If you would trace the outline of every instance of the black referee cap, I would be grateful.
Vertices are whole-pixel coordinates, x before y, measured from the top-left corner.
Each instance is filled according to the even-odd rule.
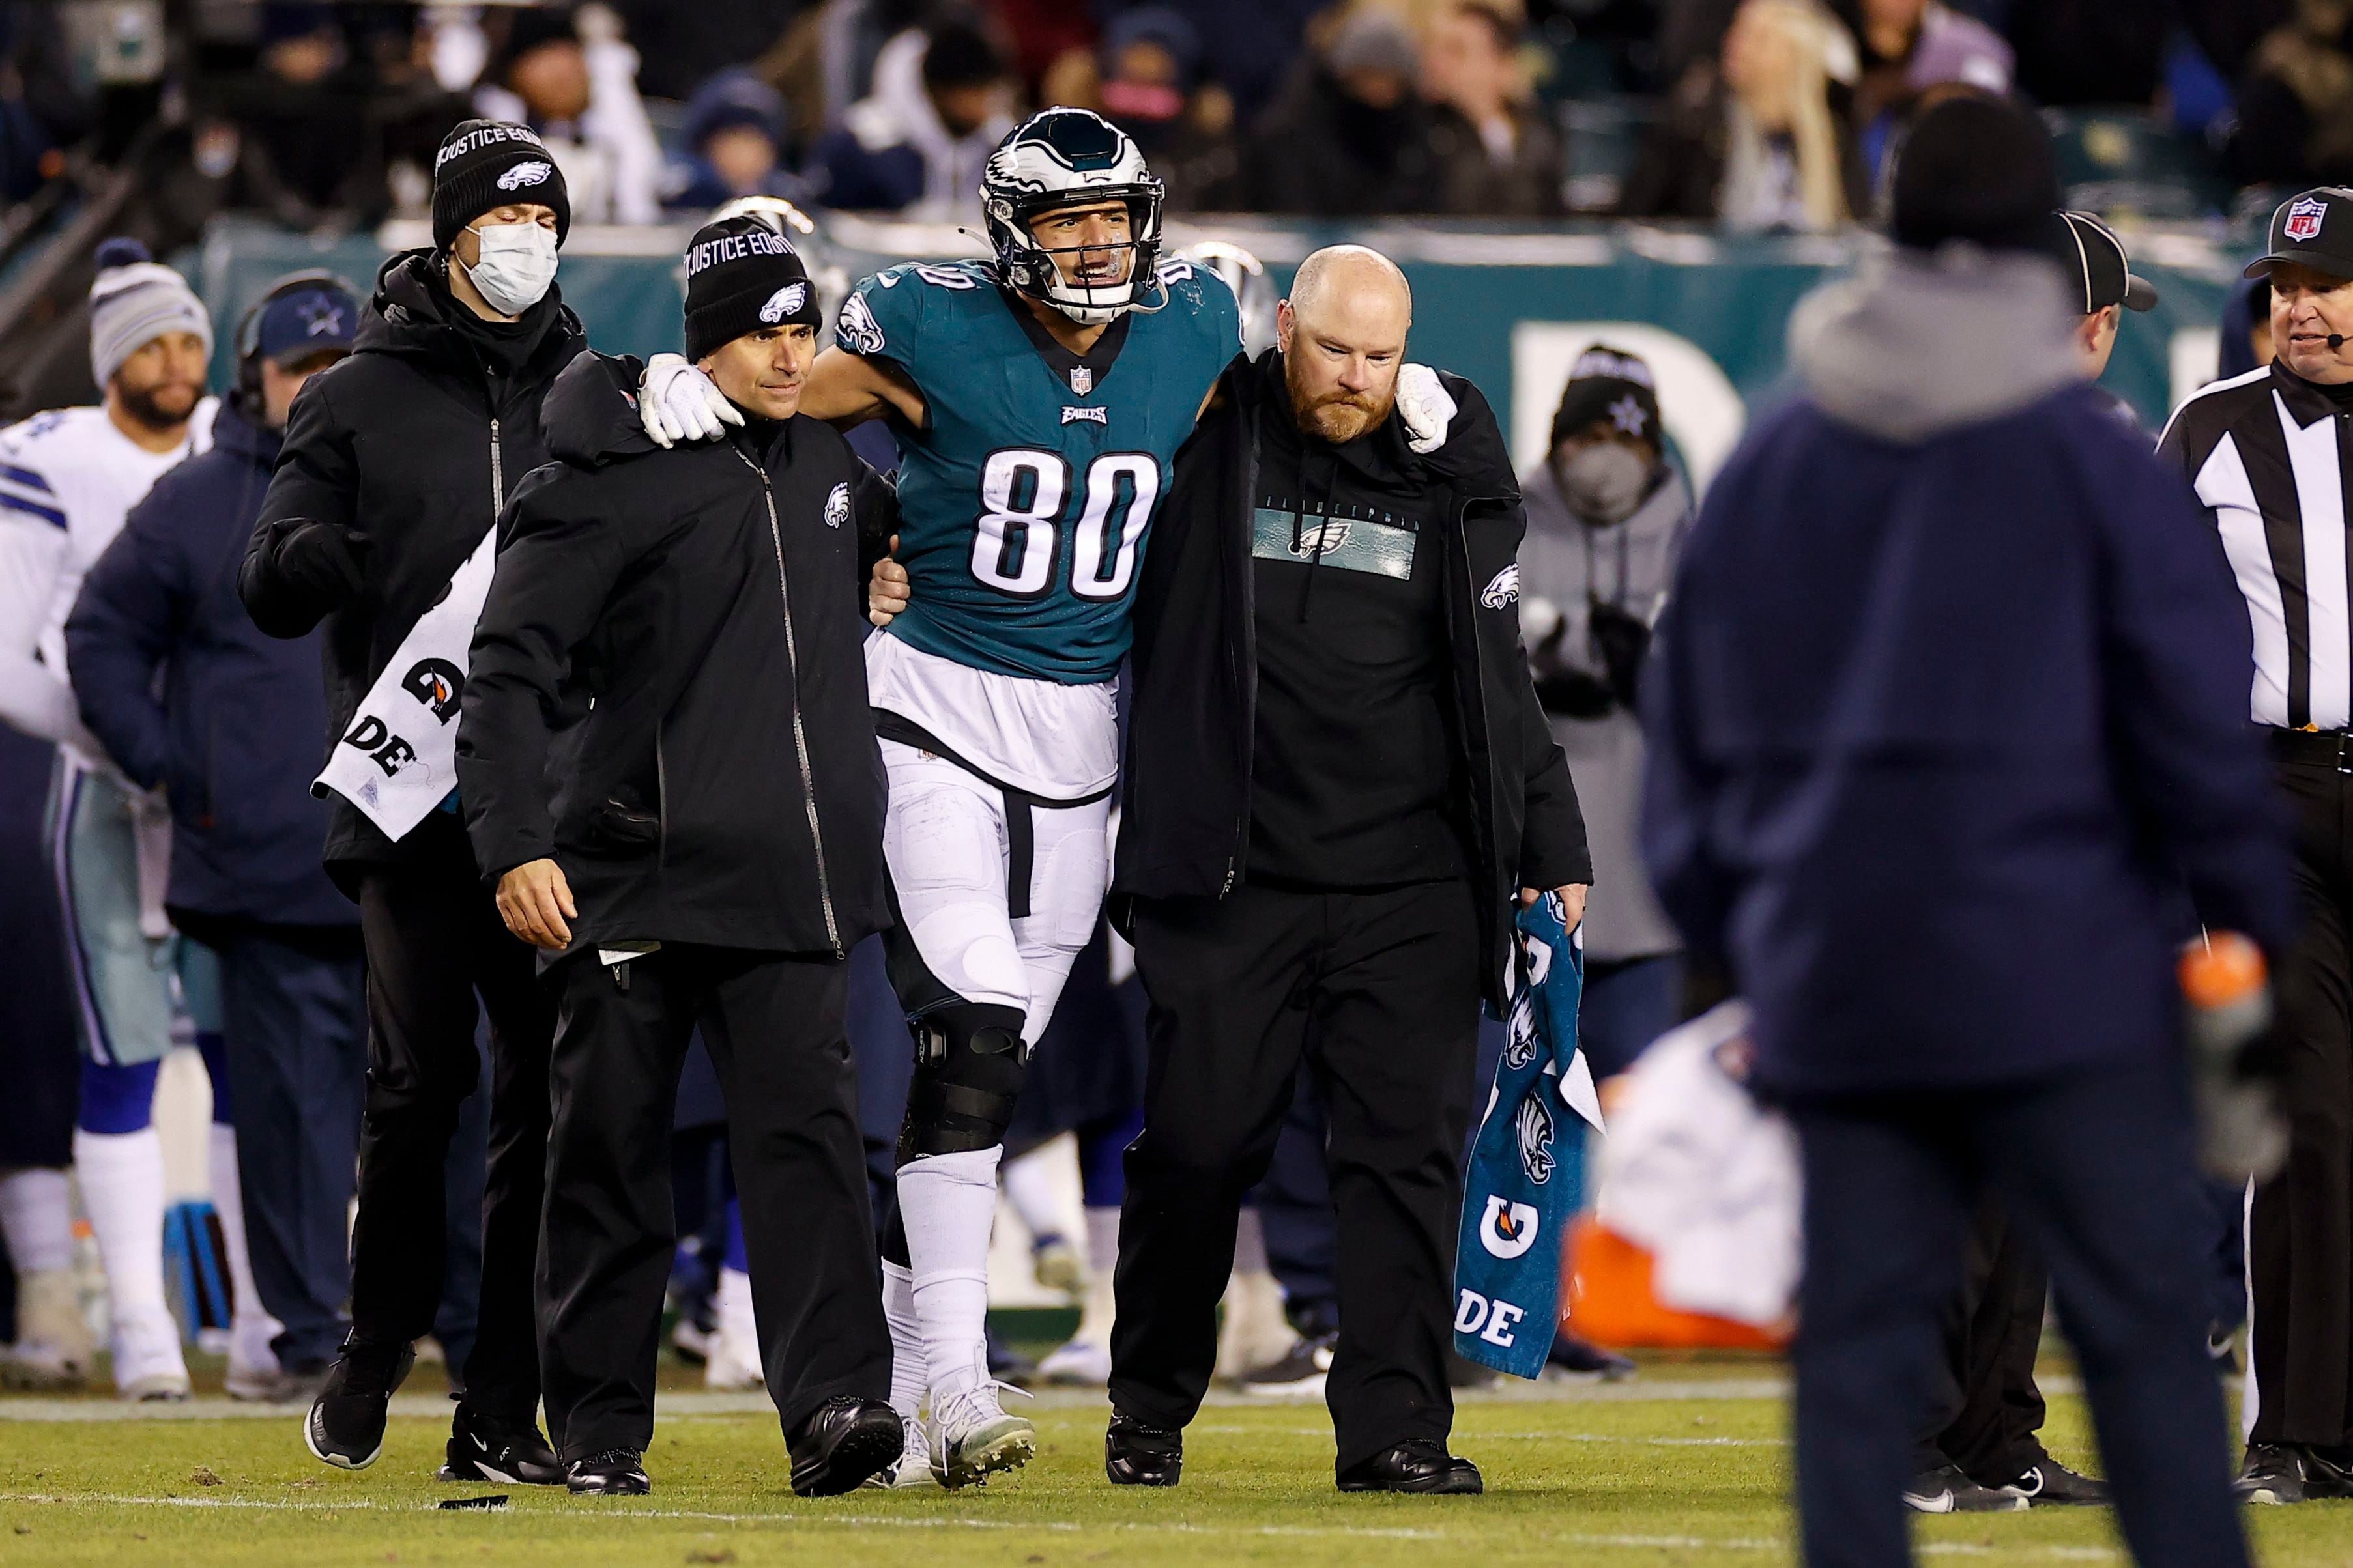
[[[2053,250],[2063,268],[2079,286],[2082,313],[2088,315],[2115,304],[2140,312],[2153,309],[2158,299],[2152,284],[2131,272],[2128,257],[2121,239],[2097,217],[2084,212],[2062,211],[2052,226]]]
[[[2242,276],[2250,278],[2267,276],[2274,263],[2293,263],[2339,278],[2353,278],[2353,191],[2341,186],[2324,186],[2307,190],[2280,204],[2271,218],[2268,253],[2247,265]]]

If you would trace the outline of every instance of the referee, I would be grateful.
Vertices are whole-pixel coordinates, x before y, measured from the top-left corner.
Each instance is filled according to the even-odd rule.
[[[2252,1301],[2251,1417],[2240,1496],[2268,1504],[2353,1495],[2353,836],[2347,827],[2353,790],[2353,626],[2348,626],[2347,444],[2353,436],[2353,189],[2322,186],[2282,203],[2272,218],[2268,253],[2247,267],[2247,277],[2269,279],[2274,358],[2268,366],[2204,387],[2174,416],[2159,449],[2188,476],[2213,520],[2253,619],[2253,718],[2270,731],[2279,780],[2296,810],[2303,934],[2282,967],[2278,991],[2291,1150],[2285,1168],[2253,1194],[2247,1245]]]

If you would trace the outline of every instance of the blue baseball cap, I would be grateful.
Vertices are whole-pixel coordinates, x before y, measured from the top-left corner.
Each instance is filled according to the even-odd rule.
[[[350,352],[356,334],[362,307],[351,290],[323,279],[317,283],[288,289],[267,301],[254,328],[254,352],[283,368],[322,353]]]

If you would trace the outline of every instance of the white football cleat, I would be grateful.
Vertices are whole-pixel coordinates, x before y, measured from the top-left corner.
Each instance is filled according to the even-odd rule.
[[[168,1310],[156,1307],[118,1318],[113,1331],[113,1370],[118,1394],[122,1399],[141,1402],[185,1400],[191,1390],[177,1324]]]
[[[949,1490],[986,1482],[990,1475],[1019,1469],[1035,1455],[1036,1431],[1029,1420],[1004,1412],[998,1397],[1000,1391],[1026,1392],[987,1377],[985,1372],[976,1383],[952,1393],[933,1392],[929,1467],[934,1477]]]
[[[886,1489],[913,1489],[933,1488],[939,1484],[931,1468],[931,1447],[924,1420],[920,1415],[903,1420],[902,1451],[897,1460],[862,1483],[865,1488]]]

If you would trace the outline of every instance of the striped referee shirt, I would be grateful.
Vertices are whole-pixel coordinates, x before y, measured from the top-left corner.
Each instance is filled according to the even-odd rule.
[[[2254,662],[2251,715],[2259,724],[2334,731],[2353,727],[2353,578],[2348,578],[2348,476],[2353,474],[2353,400],[2341,406],[2327,392],[2274,365],[2211,384],[2199,391],[2176,412],[2160,440],[2160,455],[2179,465],[2215,523],[2252,619]]]

